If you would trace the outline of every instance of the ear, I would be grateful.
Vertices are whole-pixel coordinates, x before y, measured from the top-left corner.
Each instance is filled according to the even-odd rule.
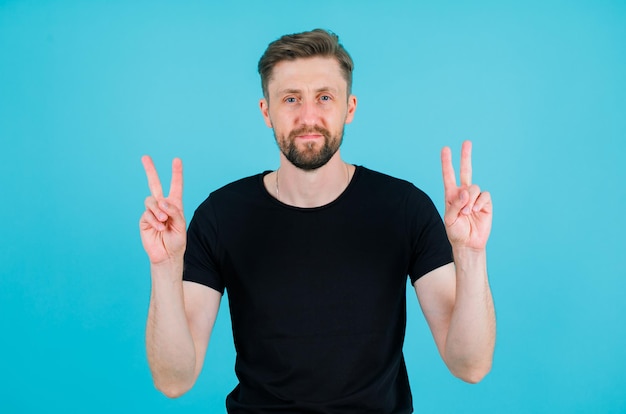
[[[259,103],[260,109],[266,125],[270,128],[272,128],[272,125],[271,120],[269,114],[269,104],[265,98],[262,98]]]
[[[345,124],[348,124],[352,122],[356,110],[357,104],[357,100],[356,96],[352,95],[350,95],[348,99],[348,107],[346,117]]]

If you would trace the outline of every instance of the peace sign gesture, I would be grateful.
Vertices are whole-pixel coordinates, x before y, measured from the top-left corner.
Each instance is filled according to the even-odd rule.
[[[142,161],[147,177],[151,195],[144,200],[146,209],[141,217],[139,225],[142,242],[152,264],[157,264],[174,259],[182,260],[186,245],[186,224],[183,211],[182,198],[183,183],[182,166],[182,161],[176,157],[172,163],[172,177],[168,196],[164,197],[160,181],[152,160],[149,156],[143,156]]]
[[[451,158],[451,151],[449,147],[442,148],[441,157],[445,197],[445,208],[444,221],[449,240],[454,247],[465,247],[475,249],[484,249],[491,230],[492,218],[492,206],[491,197],[488,192],[482,192],[478,186],[472,183],[472,174],[471,155],[472,145],[470,141],[465,141],[462,146],[460,173],[460,186],[457,186],[455,174]]]

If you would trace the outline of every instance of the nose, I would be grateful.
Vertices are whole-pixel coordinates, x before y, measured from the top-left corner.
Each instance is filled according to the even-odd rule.
[[[319,115],[319,109],[314,101],[310,101],[306,100],[308,101],[303,101],[300,107],[300,123],[304,125],[315,125],[318,123]]]

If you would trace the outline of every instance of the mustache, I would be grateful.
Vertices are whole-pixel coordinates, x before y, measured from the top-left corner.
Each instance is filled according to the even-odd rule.
[[[289,139],[292,140],[296,137],[300,135],[314,134],[318,134],[323,135],[326,139],[330,139],[331,136],[329,130],[323,127],[316,125],[311,126],[303,126],[291,131],[289,134]]]

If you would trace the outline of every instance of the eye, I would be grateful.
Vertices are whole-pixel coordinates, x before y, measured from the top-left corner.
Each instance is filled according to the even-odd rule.
[[[288,97],[283,100],[287,103],[294,103],[296,102],[296,98],[294,97]]]
[[[320,98],[321,101],[326,102],[331,100],[332,98],[328,95],[322,95]]]

